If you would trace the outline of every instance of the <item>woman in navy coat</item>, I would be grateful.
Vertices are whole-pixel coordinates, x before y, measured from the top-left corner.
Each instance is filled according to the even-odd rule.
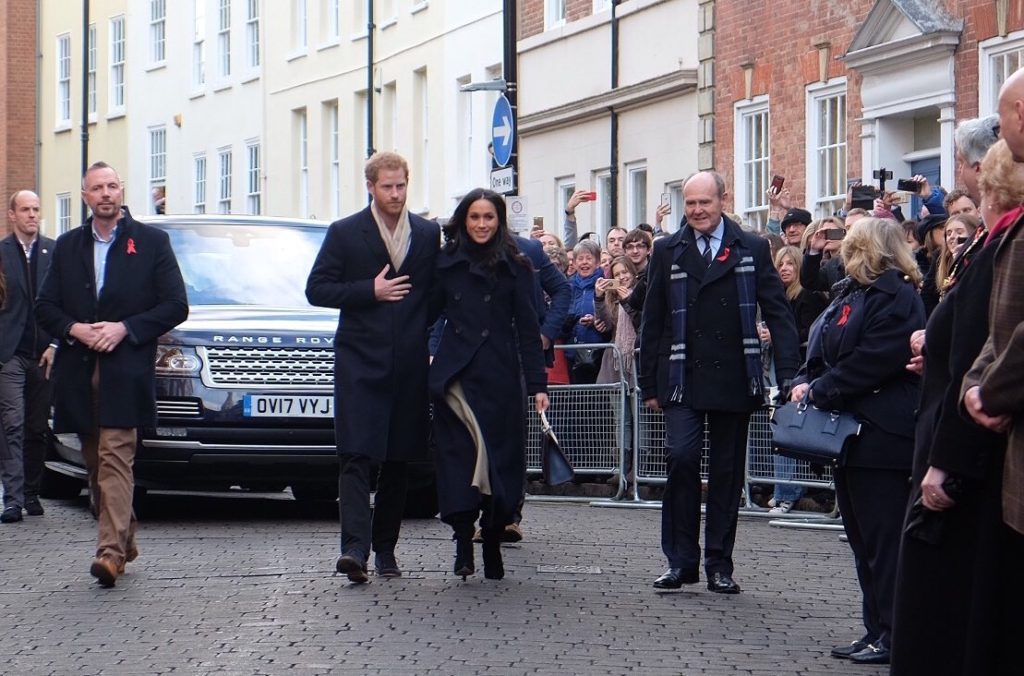
[[[861,433],[834,472],[837,500],[854,557],[863,597],[862,613],[867,635],[849,645],[835,648],[831,655],[861,663],[888,663],[889,658],[897,561],[904,514],[909,493],[914,434],[914,414],[919,394],[919,377],[904,368],[911,356],[909,342],[911,334],[925,325],[924,307],[917,289],[922,277],[899,225],[892,220],[863,219],[843,239],[842,256],[848,277],[834,288],[833,301],[811,328],[806,362],[795,382],[791,397],[795,402],[807,395],[816,408],[852,412],[862,424]]]
[[[536,310],[533,304],[533,266],[519,251],[507,227],[505,202],[499,194],[478,188],[464,196],[447,227],[451,239],[439,255],[432,303],[434,311],[442,311],[447,321],[429,373],[429,387],[434,410],[433,428],[437,451],[436,464],[441,519],[452,526],[457,545],[454,572],[464,578],[474,572],[472,540],[475,522],[481,512],[485,577],[500,580],[504,574],[499,544],[504,527],[513,522],[515,509],[522,494],[525,474],[525,444],[524,393],[533,396],[537,412],[547,410],[546,375]]]

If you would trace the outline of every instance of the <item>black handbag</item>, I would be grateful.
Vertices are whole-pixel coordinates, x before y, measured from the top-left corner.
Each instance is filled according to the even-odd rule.
[[[542,473],[544,482],[551,486],[567,483],[574,479],[574,469],[561,449],[559,443],[545,414],[541,412],[542,438],[541,450],[542,464]]]
[[[861,425],[851,413],[821,410],[809,404],[806,395],[801,401],[788,403],[775,409],[771,421],[773,436],[773,451],[779,455],[818,464],[834,465],[839,463],[850,440],[860,434]]]

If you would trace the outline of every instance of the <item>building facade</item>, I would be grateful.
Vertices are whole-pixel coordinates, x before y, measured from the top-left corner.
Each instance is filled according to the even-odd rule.
[[[612,226],[631,228],[643,222],[654,223],[655,210],[665,194],[674,211],[664,226],[673,231],[682,215],[681,182],[699,168],[698,82],[700,5],[694,0],[524,0],[520,4],[519,77],[520,191],[528,197],[530,213],[543,217],[546,230],[560,232],[566,202],[576,189],[585,188],[597,192],[597,199],[576,209],[579,230],[597,232],[602,240]]]
[[[1024,64],[1024,4],[1000,0],[854,0],[841,4],[790,0],[769,4],[713,1],[714,62],[714,165],[727,176],[731,206],[751,226],[762,226],[768,213],[766,191],[774,175],[783,175],[797,205],[804,205],[817,216],[829,215],[843,204],[849,181],[879,184],[873,173],[884,168],[894,175],[887,188],[894,189],[895,179],[921,174],[950,190],[957,182],[953,136],[956,121],[995,112],[999,87],[1008,75]]]
[[[37,107],[36,38],[36,0],[11,0],[0,5],[0,132],[0,195],[5,200],[17,190],[27,189],[37,190],[35,136]],[[7,233],[9,225],[4,217],[0,233]]]

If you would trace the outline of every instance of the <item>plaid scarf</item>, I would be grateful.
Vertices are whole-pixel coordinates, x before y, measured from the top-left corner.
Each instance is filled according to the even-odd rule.
[[[751,396],[763,395],[761,352],[760,340],[756,328],[757,298],[756,270],[752,253],[737,240],[732,247],[741,260],[733,271],[738,293],[743,343],[743,349],[747,379],[747,394]],[[673,262],[670,272],[670,289],[672,340],[669,368],[669,402],[681,403],[684,397],[685,385],[688,274],[678,265]]]

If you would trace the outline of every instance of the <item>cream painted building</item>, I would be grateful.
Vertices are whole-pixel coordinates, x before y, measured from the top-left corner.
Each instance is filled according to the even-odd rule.
[[[39,151],[39,190],[44,221],[42,230],[51,237],[81,223],[81,172],[82,156],[83,66],[87,67],[87,92],[89,146],[88,163],[102,159],[123,172],[129,164],[128,100],[132,93],[126,62],[126,30],[129,0],[91,0],[88,59],[82,58],[86,41],[83,31],[82,2],[39,2],[39,117],[38,121]]]
[[[132,141],[129,167],[122,173],[127,183],[126,202],[136,216],[155,213],[155,199],[163,189],[167,213],[264,213],[262,164],[264,133],[262,62],[265,25],[261,14],[266,5],[289,4],[262,0],[131,0],[132,13],[128,16],[130,81],[135,95],[130,98],[129,137]]]
[[[459,92],[459,85],[501,76],[501,0],[375,0],[373,20],[375,27],[372,58],[367,36],[368,6],[365,2],[339,2],[328,0],[266,3],[266,25],[276,27],[273,39],[267,41],[263,70],[267,129],[266,164],[268,213],[334,219],[363,208],[368,200],[362,170],[369,149],[398,151],[410,161],[409,209],[427,216],[448,216],[463,193],[487,182],[490,109],[495,95]],[[366,137],[372,119],[372,140]]]
[[[566,202],[574,190],[585,188],[597,192],[597,201],[583,204],[576,210],[579,232],[595,231],[603,238],[613,224],[630,229],[642,222],[654,224],[655,210],[666,192],[673,206],[673,214],[663,226],[674,232],[682,215],[681,181],[698,169],[697,67],[698,59],[697,0],[628,0],[617,5],[614,31],[611,3],[595,2],[593,14],[566,22],[564,5],[547,4],[543,29],[519,41],[519,145],[522,193],[528,197],[530,215],[543,217],[546,230],[559,234]],[[613,56],[618,53],[618,86],[612,87]]]

